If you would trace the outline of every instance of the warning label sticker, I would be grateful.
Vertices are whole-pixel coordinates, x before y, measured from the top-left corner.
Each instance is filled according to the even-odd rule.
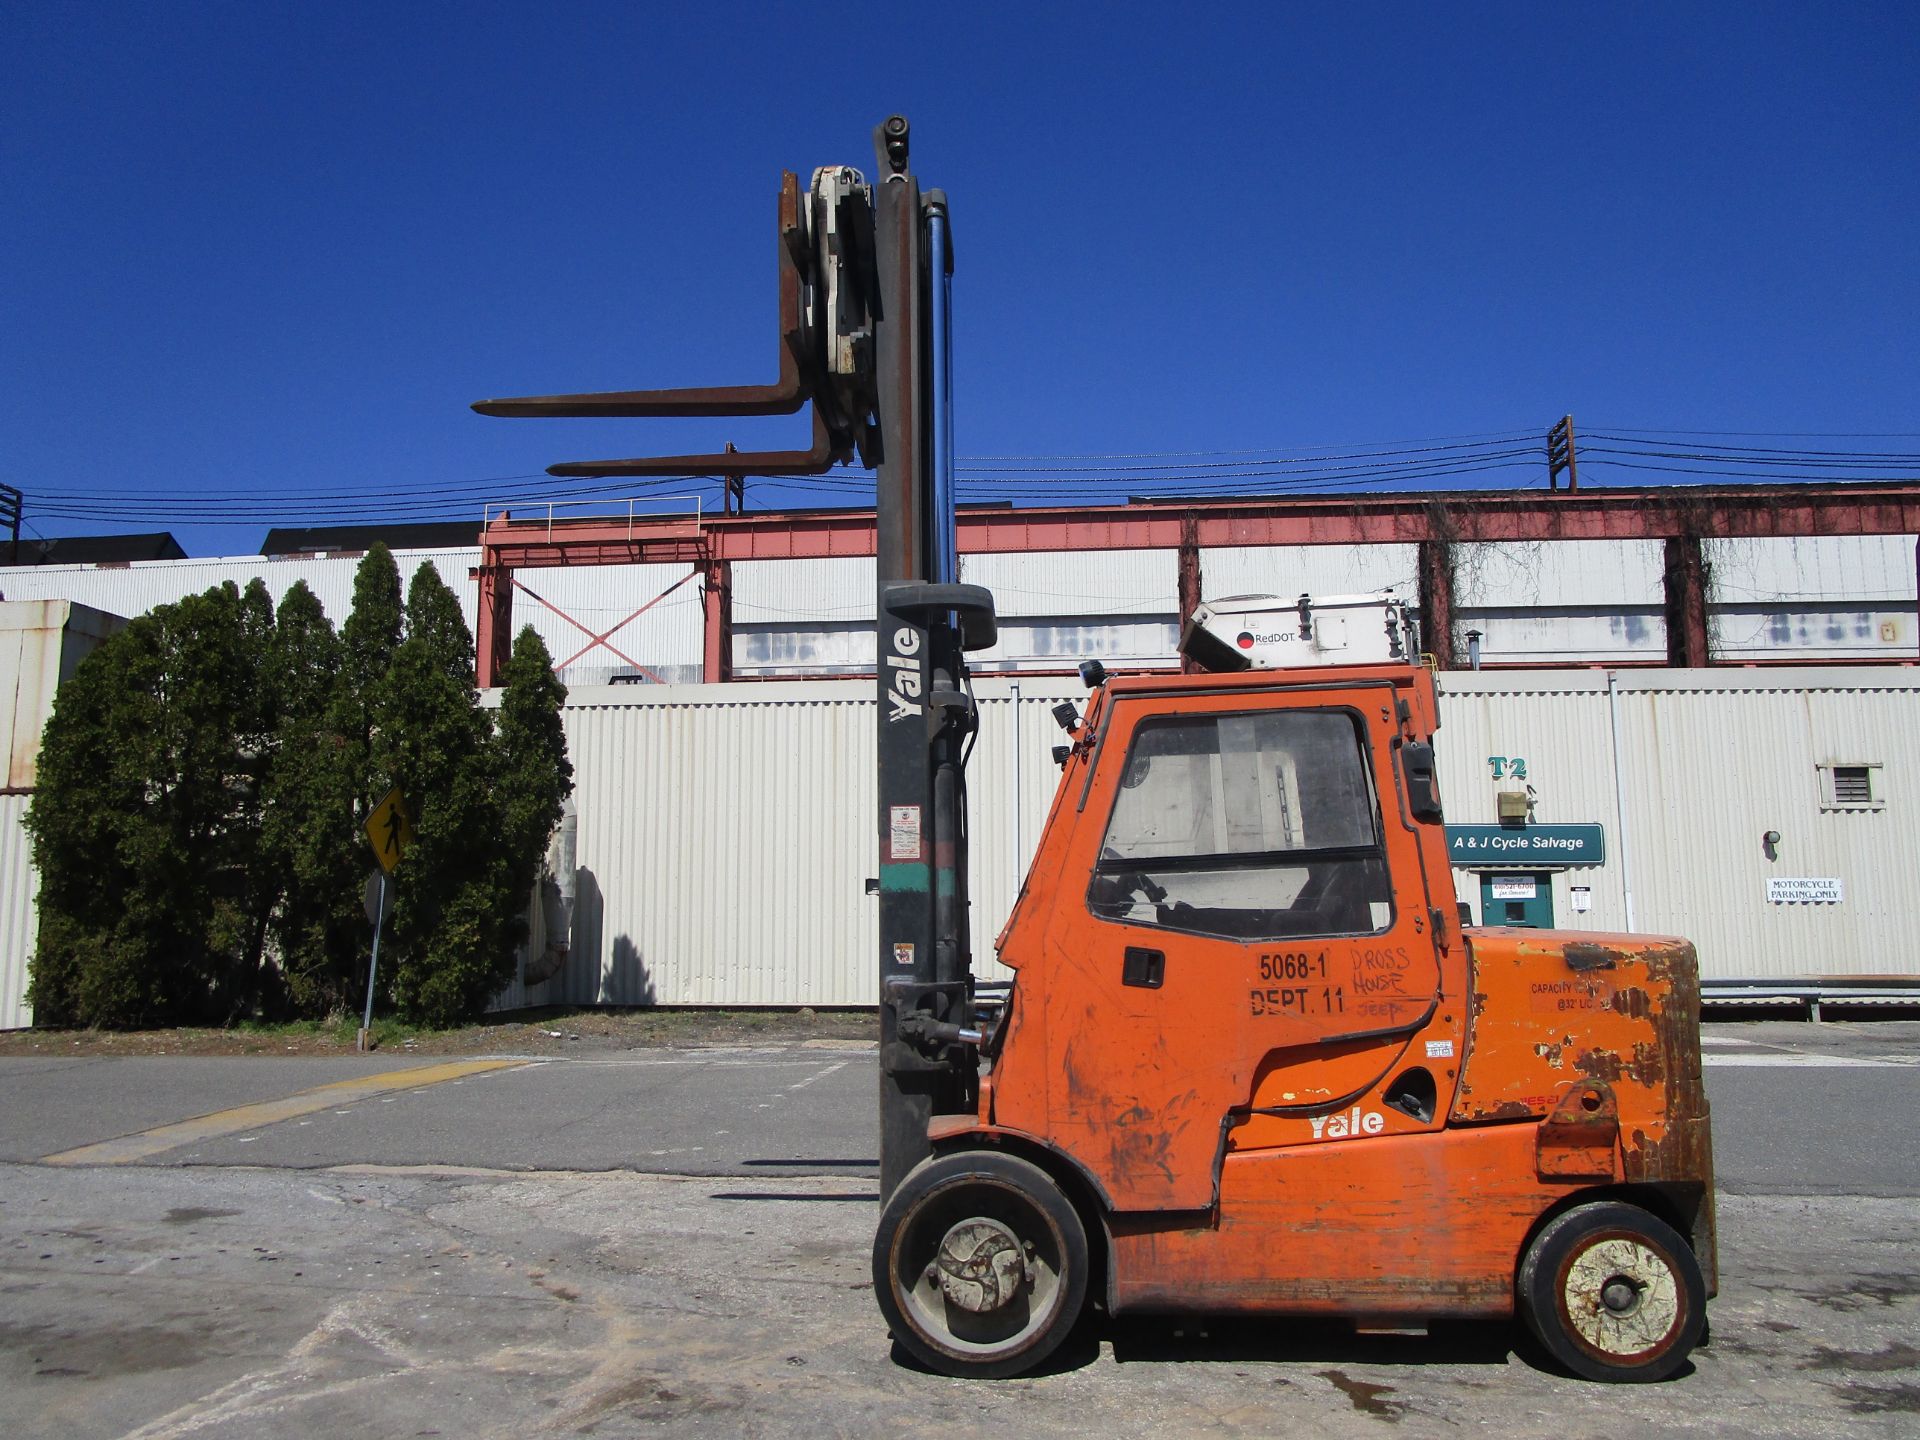
[[[889,845],[887,859],[891,861],[919,861],[923,859],[922,844],[922,807],[915,805],[890,807]]]

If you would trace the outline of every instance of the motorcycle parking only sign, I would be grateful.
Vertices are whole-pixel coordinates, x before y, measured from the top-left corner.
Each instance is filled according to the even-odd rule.
[[[1785,877],[1766,879],[1766,898],[1770,904],[1839,904],[1844,902],[1843,881],[1838,878],[1800,878]]]

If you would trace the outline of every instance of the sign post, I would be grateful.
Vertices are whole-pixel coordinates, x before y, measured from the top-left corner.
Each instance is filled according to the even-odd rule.
[[[380,944],[385,919],[391,908],[391,875],[414,836],[413,826],[397,785],[390,790],[369,815],[365,829],[380,866],[377,900],[370,891],[368,898],[369,914],[375,925],[363,1019],[357,1038],[357,1049],[364,1052],[370,1048],[370,1031]]]

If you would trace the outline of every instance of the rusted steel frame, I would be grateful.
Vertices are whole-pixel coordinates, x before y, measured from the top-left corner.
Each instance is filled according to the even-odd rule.
[[[1432,538],[1431,505],[1445,505],[1458,540],[1659,539],[1688,532],[1730,538],[1920,533],[1920,484],[1862,486],[1808,496],[1787,487],[1733,493],[1704,490],[1686,497],[1693,508],[1681,509],[1668,491],[1581,491],[1552,501],[1466,492],[1426,496],[1317,497],[1210,506],[1149,504],[960,511],[957,536],[962,553],[1016,553],[1059,550],[1179,548],[1189,516],[1198,546],[1413,543]],[[871,509],[705,517],[698,542],[684,535],[651,538],[624,521],[600,519],[494,522],[480,536],[484,563],[515,568],[717,558],[729,561],[873,556],[876,526]]]
[[[732,650],[732,606],[731,563],[724,560],[710,560],[703,568],[703,682],[722,683],[733,679]]]
[[[799,181],[793,172],[783,172],[779,203],[779,328],[779,379],[772,385],[693,387],[570,394],[496,399],[477,402],[471,408],[484,415],[519,418],[569,418],[686,416],[691,417],[757,416],[795,414],[808,399],[795,347],[801,330],[802,285],[787,236],[797,230],[800,204]]]
[[[550,542],[539,540],[494,546],[482,541],[483,562],[512,569],[586,567],[654,563],[703,564],[713,556],[708,545],[683,537],[640,538],[622,536],[594,538],[555,538]]]
[[[1200,548],[1194,519],[1190,514],[1182,523],[1182,534],[1178,554],[1177,587],[1177,616],[1191,617],[1203,599],[1203,589]],[[1183,673],[1197,673],[1201,668],[1197,662],[1183,654],[1179,666]]]
[[[1433,656],[1435,665],[1444,670],[1455,666],[1454,627],[1455,615],[1453,546],[1447,539],[1425,539],[1417,542],[1416,565],[1421,622],[1421,644],[1424,651]]]
[[[1699,536],[1671,536],[1664,541],[1663,588],[1669,666],[1698,669],[1711,663],[1706,587],[1706,566]]]
[[[515,583],[511,568],[505,565],[490,562],[474,568],[471,573],[478,583],[478,599],[476,619],[476,681],[480,688],[493,688],[510,655],[512,639],[512,593]]]

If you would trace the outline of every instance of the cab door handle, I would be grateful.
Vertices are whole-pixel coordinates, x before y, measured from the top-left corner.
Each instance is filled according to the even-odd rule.
[[[1165,955],[1157,949],[1129,946],[1124,951],[1122,981],[1125,986],[1155,989],[1161,988],[1164,982]]]

